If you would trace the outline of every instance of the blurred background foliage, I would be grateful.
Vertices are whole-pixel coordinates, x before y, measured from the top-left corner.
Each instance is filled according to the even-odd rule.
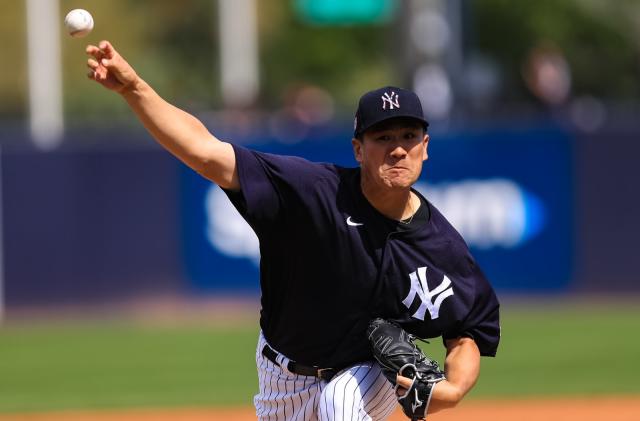
[[[640,95],[640,1],[618,0],[615,4],[594,0],[544,0],[516,3],[505,0],[463,0],[463,46],[464,60],[479,56],[491,68],[496,80],[493,104],[498,108],[514,103],[540,105],[540,99],[527,84],[526,67],[536,49],[554,50],[567,63],[571,79],[570,96],[588,95],[611,101],[633,101]],[[68,10],[79,7],[91,10],[97,23],[94,32],[84,40],[72,39],[62,33],[65,114],[68,121],[98,124],[108,115],[108,124],[134,120],[126,106],[117,96],[100,94],[99,87],[86,83],[84,45],[108,38],[150,83],[168,100],[193,111],[222,108],[219,81],[217,2],[209,0],[110,0],[60,0],[60,23]],[[290,91],[304,85],[312,85],[329,92],[338,111],[345,115],[352,112],[354,98],[371,87],[386,84],[411,84],[402,77],[400,56],[406,46],[402,41],[403,13],[395,13],[387,22],[365,25],[312,26],[297,16],[291,0],[258,2],[261,79],[260,96],[255,108],[273,110],[283,106]],[[11,1],[0,4],[0,31],[3,41],[3,64],[0,68],[0,120],[11,121],[25,120],[27,107],[26,19],[24,1]]]
[[[0,116],[4,119],[24,117],[27,104],[27,64],[24,6],[23,2],[3,2],[0,6],[0,38],[2,42],[2,65],[0,65]]]
[[[516,5],[508,0],[471,1],[469,47],[488,55],[498,63],[502,74],[507,75],[503,92],[505,99],[513,101],[525,101],[531,99],[520,76],[527,56],[534,48],[547,45],[554,46],[564,54],[571,70],[574,95],[589,94],[608,99],[625,100],[638,98],[640,91],[640,2],[633,0],[616,1],[613,8],[611,3],[594,0],[541,0],[533,2],[520,2]]]

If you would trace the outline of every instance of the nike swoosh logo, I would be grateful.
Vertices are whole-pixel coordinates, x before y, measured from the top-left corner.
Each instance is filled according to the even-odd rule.
[[[365,225],[362,223],[354,222],[351,218],[353,217],[349,216],[346,221],[349,226],[360,226]]]

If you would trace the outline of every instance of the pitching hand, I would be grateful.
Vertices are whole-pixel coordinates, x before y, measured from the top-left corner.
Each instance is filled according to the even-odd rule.
[[[113,47],[108,41],[101,41],[98,46],[88,45],[86,49],[86,53],[93,57],[88,59],[87,64],[90,70],[87,75],[90,79],[94,80],[108,89],[119,93],[123,93],[127,89],[135,85],[138,79],[138,76],[135,71],[128,63]]]

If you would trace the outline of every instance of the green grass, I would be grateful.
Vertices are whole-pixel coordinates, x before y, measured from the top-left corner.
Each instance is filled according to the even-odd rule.
[[[254,357],[257,332],[256,326],[236,326],[225,328],[207,326],[155,327],[97,322],[65,325],[11,325],[0,329],[0,412],[41,411],[58,409],[181,406],[250,405],[257,386]],[[609,306],[575,305],[570,306],[558,304],[541,308],[505,306],[502,317],[502,341],[497,358],[483,358],[481,377],[470,398],[551,395],[640,394],[640,363],[640,311],[630,305]],[[424,349],[442,362],[443,354],[440,340],[434,340]]]
[[[472,396],[500,395],[505,396],[579,394],[631,394],[640,392],[640,365],[638,361],[640,354],[640,306],[636,304],[610,304],[603,306],[587,303],[574,306],[558,303],[537,309],[507,307],[502,316],[502,332],[501,345],[496,359],[483,359],[481,376]]]
[[[96,324],[91,326],[38,327],[7,328],[0,330],[0,411],[30,411],[73,408],[102,408],[191,405],[250,405],[257,386],[255,366],[256,327],[237,327],[226,329],[202,327],[156,328],[106,324]]]

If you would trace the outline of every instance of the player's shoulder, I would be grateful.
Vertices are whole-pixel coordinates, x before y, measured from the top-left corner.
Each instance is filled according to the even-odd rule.
[[[430,212],[431,223],[437,233],[444,243],[446,243],[447,259],[452,266],[464,273],[475,270],[476,263],[465,240],[455,227],[449,221],[437,208],[433,203],[427,201]]]
[[[446,217],[439,210],[433,203],[427,200],[428,205],[429,207],[431,222],[441,234],[447,238],[449,242],[454,242],[462,248],[468,250],[467,244],[462,236]]]
[[[427,206],[428,212],[428,223],[429,232],[436,235],[440,241],[449,242],[464,242],[463,238],[448,220],[430,200],[418,191],[414,190],[414,191],[419,197],[422,204]]]
[[[343,169],[333,163],[319,162],[312,161],[300,156],[291,155],[284,153],[277,153],[259,150],[239,145],[233,145],[236,157],[240,165],[258,164],[267,172],[276,177],[290,178],[294,181],[301,182],[308,181],[315,182],[321,180],[332,180],[336,182],[340,179]]]

